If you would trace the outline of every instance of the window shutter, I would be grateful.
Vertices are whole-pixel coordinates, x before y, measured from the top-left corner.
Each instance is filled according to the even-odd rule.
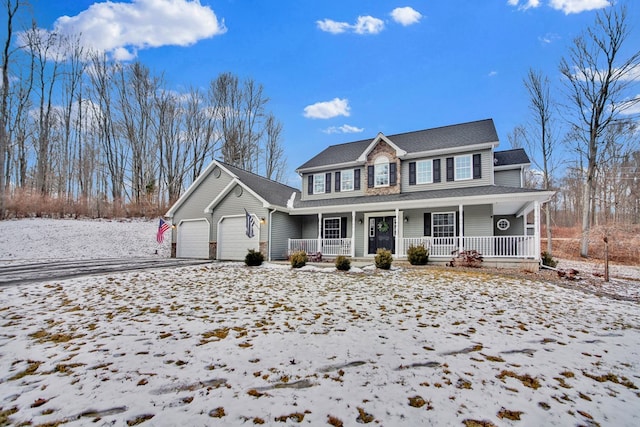
[[[314,178],[313,175],[309,175],[308,178],[308,193],[309,195],[313,194],[313,188],[314,184],[313,182]]]
[[[354,172],[354,190],[360,190],[360,184],[361,178],[360,173],[360,169],[355,169]]]
[[[409,185],[415,185],[416,183],[416,162],[410,162],[409,165]]]
[[[396,185],[397,177],[396,178],[397,172],[397,164],[394,162],[389,164],[390,184],[390,186],[394,186]]]
[[[481,170],[481,154],[474,154],[473,157],[473,179],[479,179],[482,177]]]
[[[458,211],[456,211],[455,218],[456,224],[455,222],[455,227],[454,227],[456,231],[455,235],[456,237],[460,236],[460,226],[459,228],[460,220],[460,212]]]
[[[374,167],[375,166],[371,165],[367,167],[368,173],[367,179],[368,183],[368,188],[373,188],[374,186]]]
[[[427,212],[425,213],[424,214],[424,236],[431,236],[431,213]]]
[[[325,193],[331,193],[331,173],[326,173],[325,178]]]
[[[341,174],[338,170],[338,172],[335,172],[335,190],[336,192],[340,192],[341,190]]]
[[[433,162],[433,182],[436,183],[441,182],[441,163],[440,159],[434,159]]]
[[[341,217],[341,225],[340,238],[347,238],[347,217]]]
[[[446,180],[449,181],[453,181],[454,179],[454,158],[452,157],[448,157],[450,158],[446,158]]]

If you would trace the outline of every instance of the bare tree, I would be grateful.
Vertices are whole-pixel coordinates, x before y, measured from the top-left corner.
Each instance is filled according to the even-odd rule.
[[[538,71],[530,69],[524,83],[530,98],[530,109],[533,115],[533,126],[524,134],[533,155],[539,153],[539,157],[534,155],[533,162],[542,170],[542,184],[544,190],[551,190],[553,163],[553,153],[555,144],[554,135],[552,131],[552,112],[555,106],[550,94],[550,86],[548,78]],[[551,203],[546,203],[544,207],[546,226],[547,248],[546,252],[550,255],[552,254],[552,230]]]
[[[575,39],[570,49],[568,57],[561,60],[560,71],[565,78],[573,116],[572,125],[579,133],[582,142],[586,165],[585,177],[582,193],[582,230],[580,255],[587,258],[590,229],[593,219],[594,200],[596,191],[596,175],[598,156],[606,142],[603,138],[606,130],[620,115],[621,111],[640,101],[638,97],[627,102],[630,87],[633,83],[632,75],[640,66],[640,50],[625,58],[621,58],[625,44],[630,35],[627,23],[627,10],[624,5],[605,9],[597,13],[595,23],[583,34]]]
[[[0,92],[0,220],[5,219],[5,212],[7,181],[6,183],[5,169],[7,162],[7,155],[9,144],[9,138],[7,130],[7,126],[9,121],[9,99],[10,93],[9,64],[11,60],[11,47],[13,35],[13,29],[14,21],[21,5],[20,0],[3,0],[4,6],[7,13],[7,19],[6,26],[7,34],[3,45],[2,54],[2,66],[1,70],[2,86]]]
[[[277,120],[273,114],[269,114],[266,121],[265,128],[265,133],[266,137],[264,149],[265,169],[265,176],[266,178],[278,181],[282,181],[284,173],[286,169],[286,161],[284,151],[280,141],[282,132],[282,124]]]

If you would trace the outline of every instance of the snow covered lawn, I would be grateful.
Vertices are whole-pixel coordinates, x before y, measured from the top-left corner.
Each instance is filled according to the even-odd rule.
[[[640,426],[640,311],[637,303],[606,298],[541,282],[445,269],[403,269],[387,272],[338,273],[332,269],[296,271],[280,264],[249,268],[241,264],[221,263],[204,266],[119,274],[0,289],[0,423],[40,425],[139,425],[356,425],[361,422],[387,426],[446,425],[599,425]]]

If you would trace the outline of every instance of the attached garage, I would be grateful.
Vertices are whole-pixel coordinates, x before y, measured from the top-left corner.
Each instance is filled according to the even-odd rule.
[[[254,230],[254,236],[250,239],[246,233],[246,218],[243,214],[242,216],[238,216],[222,217],[218,225],[218,249],[217,259],[222,260],[233,260],[237,261],[244,260],[248,250],[251,249],[259,251],[259,223],[256,223]]]
[[[209,259],[209,222],[204,219],[185,220],[180,223],[177,230],[177,241],[176,256],[179,258],[196,258]]]

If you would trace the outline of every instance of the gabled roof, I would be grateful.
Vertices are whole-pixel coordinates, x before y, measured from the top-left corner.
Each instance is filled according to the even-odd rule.
[[[483,120],[393,135],[385,137],[394,143],[394,145],[408,154],[444,150],[484,144],[498,145],[498,136],[492,119]],[[326,166],[357,162],[360,157],[380,135],[374,138],[330,146],[302,165],[296,170],[300,172],[309,169]]]
[[[230,183],[233,187],[233,182],[251,192],[267,207],[277,207],[286,208],[287,204],[293,193],[296,193],[296,198],[299,198],[299,190],[281,183],[277,182],[217,160],[213,160],[181,196],[171,207],[165,216],[172,217],[178,209],[189,197],[195,190],[209,175],[214,168],[218,167],[226,171],[234,180]],[[230,186],[227,190],[231,190]]]
[[[520,165],[527,165],[531,163],[524,149],[520,148],[514,149],[494,152],[494,166],[499,167],[503,166]]]
[[[296,198],[300,197],[299,190],[284,184],[274,181],[223,162],[217,162],[234,175],[244,184],[270,205],[282,207],[286,207],[288,201],[291,197],[292,193],[297,193]]]

